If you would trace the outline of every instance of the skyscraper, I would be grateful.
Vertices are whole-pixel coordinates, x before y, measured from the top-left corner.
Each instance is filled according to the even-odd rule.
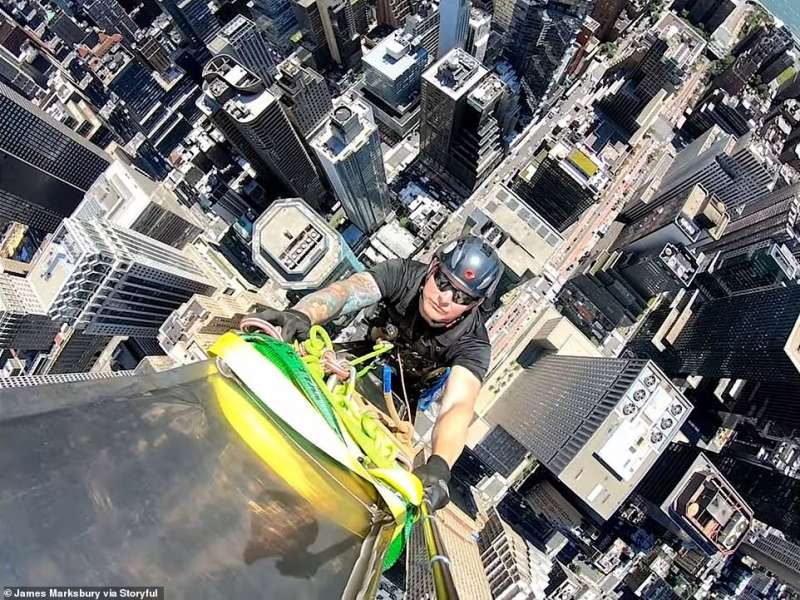
[[[237,15],[234,19],[224,26],[214,39],[209,42],[208,47],[213,55],[226,54],[262,79],[267,85],[271,85],[274,80],[276,68],[276,62],[273,53],[262,32],[251,20],[241,15]]]
[[[502,426],[529,450],[535,458],[583,501],[595,518],[606,520],[617,510],[678,431],[691,410],[691,405],[657,366],[651,361],[635,359],[590,358],[541,354],[544,349],[532,347],[519,358],[527,365],[485,416],[488,422]]]
[[[800,480],[780,473],[765,465],[759,465],[724,454],[710,454],[709,457],[722,474],[728,479],[752,508],[756,519],[781,531],[794,541],[800,544]]]
[[[183,35],[195,50],[203,50],[206,43],[211,41],[220,29],[220,25],[211,11],[208,0],[158,0],[163,10],[170,15]]]
[[[733,216],[735,210],[770,191],[777,177],[777,167],[771,163],[762,145],[755,140],[750,133],[737,139],[723,133],[718,127],[714,127],[677,154],[672,164],[663,177],[659,188],[647,204],[635,201],[627,205],[620,217],[623,222],[628,222],[656,209],[677,196],[684,196],[696,185],[701,185],[707,193],[716,196]]]
[[[723,256],[749,246],[768,243],[784,244],[798,256],[800,256],[800,221],[800,183],[780,188],[751,200],[744,206],[740,214],[734,215],[721,237],[717,239],[709,239],[699,242],[698,248],[706,253],[721,252]]]
[[[562,232],[578,220],[585,210],[595,203],[600,192],[608,182],[608,176],[604,164],[587,149],[566,146],[566,143],[546,141],[536,152],[531,163],[517,174],[511,184],[512,190],[535,211],[554,227]]]
[[[666,242],[690,247],[697,244],[716,243],[728,230],[730,219],[724,205],[713,196],[709,195],[701,186],[693,186],[687,197],[677,196],[661,206],[659,210],[651,211],[627,223],[612,244],[611,249],[623,249],[630,252],[637,252],[659,248]]]
[[[501,122],[502,103],[506,89],[505,85],[495,74],[488,74],[469,92],[457,123],[457,132],[451,145],[451,153],[447,168],[454,181],[467,192],[471,192],[485,180],[502,159],[503,153]]]
[[[202,231],[189,210],[179,202],[174,192],[169,189],[165,183],[156,183],[134,168],[117,159],[106,170],[88,190],[83,201],[72,216],[78,219],[90,220],[102,218],[119,227],[127,228],[161,242],[180,249],[199,236]]]
[[[290,44],[290,38],[297,32],[298,26],[290,0],[253,0],[248,3],[253,21],[269,42],[278,48],[288,48]]]
[[[509,15],[510,21],[505,30],[504,48],[506,56],[522,79],[527,88],[528,102],[534,110],[538,109],[542,102],[547,99],[561,78],[575,49],[575,38],[589,3],[581,2],[558,2],[551,0],[544,2],[537,0],[516,0]]]
[[[123,37],[125,45],[129,48],[137,41],[137,33],[139,29],[133,20],[117,0],[88,0],[82,3],[82,8],[96,24],[108,34],[116,32],[120,33]]]
[[[31,284],[40,300],[54,320],[65,323],[86,334],[155,337],[160,326],[171,312],[195,293],[210,294],[214,291],[205,274],[179,250],[128,229],[117,227],[102,219],[89,221],[65,219],[55,233],[29,276]]]
[[[470,14],[470,0],[443,0],[440,4],[440,8],[438,57],[443,57],[453,49],[463,49],[468,34]]]
[[[440,13],[439,4],[436,0],[421,0],[416,7],[416,12],[406,18],[404,29],[408,32],[415,36],[419,36],[421,45],[427,50],[430,62],[434,61],[442,57],[438,54]]]
[[[253,260],[271,279],[287,290],[311,290],[319,288],[328,282],[362,269],[339,234],[311,208],[297,197],[274,201],[259,217],[253,226],[252,246]]]
[[[385,103],[389,110],[399,111],[419,96],[422,75],[428,60],[428,53],[421,45],[418,37],[404,30],[394,32],[377,43],[374,48],[364,55],[362,59],[364,75],[364,95],[369,101]]]
[[[773,242],[758,242],[737,250],[731,251],[719,256],[709,277],[713,278],[724,296],[745,293],[797,284],[800,277],[800,265],[785,244],[777,244]]]
[[[431,66],[422,76],[422,99],[420,133],[420,150],[421,154],[440,167],[446,167],[449,161],[453,143],[458,133],[459,120],[469,93],[488,73],[475,59],[462,50],[454,49]]]
[[[369,107],[365,102],[353,96],[344,96],[337,104],[328,120],[310,142],[331,184],[349,219],[364,233],[373,233],[385,220],[389,211],[388,193],[381,149],[381,141]]]
[[[82,199],[84,193],[109,164],[110,156],[26,100],[8,87],[0,83],[0,220],[13,220],[49,232],[55,230],[62,218],[69,216]]]
[[[491,30],[491,16],[487,13],[473,7],[470,12],[468,32],[464,47],[467,52],[476,58],[479,62],[483,63],[485,58]]]
[[[406,17],[412,13],[412,3],[408,0],[378,0],[376,10],[376,16],[378,24],[385,25],[394,28],[402,27],[405,21]]]
[[[712,378],[730,378],[757,381],[795,381],[800,369],[800,285],[785,288],[755,292],[688,306],[684,309],[682,318],[676,317],[675,324],[665,336],[669,341],[665,353],[672,364],[665,364],[665,369],[670,376],[700,375]]]
[[[691,547],[696,547],[708,555],[731,556],[745,539],[753,523],[753,510],[741,495],[734,482],[733,486],[698,447],[673,443],[668,446],[636,489],[637,494],[645,499],[649,514]]]
[[[279,64],[275,85],[273,89],[291,122],[302,136],[306,138],[314,132],[331,112],[333,106],[329,90],[324,78],[318,73],[309,67],[303,65],[294,57],[290,57]]]
[[[316,208],[322,209],[325,197],[325,191],[315,167],[276,97],[268,91],[262,80],[227,56],[219,56],[212,59],[204,69],[204,94],[199,105],[225,136],[262,176],[276,176],[291,192],[300,196]]]
[[[21,352],[28,351],[46,351],[50,349],[61,324],[52,320],[31,286],[27,278],[14,276],[0,272],[0,349],[13,349]]]
[[[634,134],[642,129],[650,126],[654,115],[658,116],[658,111],[649,109],[662,103],[679,89],[686,75],[686,70],[691,67],[694,55],[689,44],[702,48],[702,39],[696,34],[687,41],[683,35],[666,33],[661,35],[655,33],[648,39],[649,47],[638,63],[617,87],[616,91],[601,99],[599,107],[629,134]]]
[[[428,52],[421,44],[421,39],[405,29],[395,31],[380,42],[362,57],[364,84],[361,90],[362,97],[369,104],[375,118],[381,128],[392,132],[401,137],[408,136],[419,123],[421,76],[428,62]]]

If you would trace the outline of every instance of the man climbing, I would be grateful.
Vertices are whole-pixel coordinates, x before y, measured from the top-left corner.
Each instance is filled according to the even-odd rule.
[[[385,311],[379,320],[397,327],[399,337],[394,341],[405,364],[403,368],[418,384],[428,381],[428,390],[422,395],[429,400],[433,396],[431,388],[441,387],[440,408],[432,433],[432,455],[426,463],[414,471],[424,484],[427,499],[435,511],[449,502],[450,469],[463,450],[475,403],[490,362],[490,346],[481,308],[485,301],[492,298],[503,272],[502,264],[493,248],[475,236],[466,236],[439,249],[429,264],[408,260],[397,259],[378,264],[369,271],[355,274],[306,296],[291,309],[283,311],[268,309],[253,316],[281,327],[283,340],[306,339],[312,325],[325,323],[340,315],[351,313],[384,301]],[[430,373],[438,369],[440,373],[437,381],[431,385]]]

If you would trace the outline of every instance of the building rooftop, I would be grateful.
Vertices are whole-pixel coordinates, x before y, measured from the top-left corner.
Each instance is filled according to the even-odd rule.
[[[319,215],[299,198],[278,199],[255,221],[253,228],[253,259],[258,266],[283,287],[290,289],[306,289],[320,287],[342,261],[344,248],[340,237]]]
[[[379,72],[388,79],[395,80],[403,75],[419,61],[418,54],[422,50],[413,36],[401,30],[397,30],[390,35],[383,39],[371,50],[362,56],[362,62]]]
[[[330,116],[310,142],[313,148],[332,161],[340,161],[345,159],[364,145],[376,129],[370,109],[364,101],[355,96],[348,96],[339,101]]]
[[[524,203],[521,199],[504,185],[494,186],[486,197],[477,203],[468,220],[473,223],[472,234],[483,235],[496,248],[503,263],[518,277],[540,274],[545,264],[563,242],[562,236]]]
[[[473,89],[469,92],[468,100],[477,110],[482,111],[491,106],[501,97],[505,89],[505,85],[500,78],[493,74],[489,74]]]
[[[432,84],[452,98],[457,99],[467,92],[484,77],[487,71],[475,58],[459,48],[454,48],[422,74],[423,79]]]

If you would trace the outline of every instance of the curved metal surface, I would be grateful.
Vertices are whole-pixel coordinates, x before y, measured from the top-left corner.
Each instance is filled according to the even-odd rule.
[[[5,585],[164,585],[167,598],[336,598],[355,585],[350,579],[370,528],[372,499],[364,483],[289,437],[278,423],[246,412],[242,418],[259,427],[261,441],[281,449],[281,460],[297,467],[299,479],[308,471],[319,479],[319,502],[300,486],[276,475],[234,426],[229,414],[244,397],[237,385],[219,375],[209,362],[151,376],[26,389],[32,404],[23,406],[24,390],[2,391],[0,402],[0,580]]]

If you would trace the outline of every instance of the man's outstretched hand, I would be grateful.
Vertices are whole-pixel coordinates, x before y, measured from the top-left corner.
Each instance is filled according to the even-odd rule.
[[[429,503],[433,511],[439,510],[448,504],[450,500],[449,487],[448,485],[451,475],[449,466],[443,458],[434,454],[428,459],[427,463],[415,469],[414,474],[419,478],[423,485],[424,497]]]
[[[283,311],[269,308],[263,310],[247,317],[242,322],[242,328],[246,330],[258,329],[258,327],[248,321],[252,319],[260,320],[281,327],[281,336],[283,341],[290,342],[297,340],[303,341],[307,339],[312,325],[310,318],[304,313],[298,310],[288,309]]]

